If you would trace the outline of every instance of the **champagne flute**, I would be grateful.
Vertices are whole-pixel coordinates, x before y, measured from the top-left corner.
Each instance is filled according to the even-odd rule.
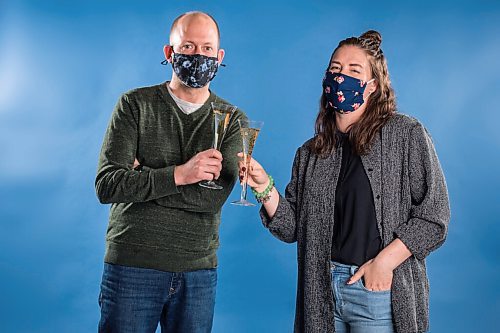
[[[245,162],[246,166],[244,174],[244,180],[242,184],[242,189],[240,195],[240,200],[231,202],[231,204],[243,206],[256,206],[247,200],[246,199],[248,183],[247,184],[248,176],[249,164],[250,162],[255,143],[259,133],[263,125],[263,121],[243,120],[238,120],[240,127],[240,133],[242,137],[243,147],[243,158]]]
[[[212,148],[220,151],[221,144],[227,129],[232,113],[236,110],[236,106],[231,105],[222,103],[212,102],[211,103],[214,119],[214,135]],[[213,180],[207,181],[200,181],[199,185],[206,188],[219,190],[223,188],[221,185],[216,184]]]

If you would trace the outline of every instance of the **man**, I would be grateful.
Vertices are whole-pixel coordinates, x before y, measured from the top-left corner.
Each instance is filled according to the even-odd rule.
[[[219,243],[218,229],[221,209],[235,183],[238,172],[236,153],[242,149],[237,120],[246,117],[240,110],[234,111],[220,150],[210,149],[214,134],[211,102],[227,103],[209,90],[209,85],[224,57],[224,50],[219,48],[219,27],[212,17],[202,12],[189,12],[178,17],[173,23],[170,34],[170,44],[164,47],[165,60],[173,66],[172,80],[159,85],[136,89],[124,94],[117,104],[107,130],[99,159],[98,170],[95,185],[100,203],[112,203],[106,240],[105,263],[99,300],[101,308],[99,332],[155,332],[159,322],[163,332],[211,332],[217,277],[217,260],[216,253]],[[207,189],[198,185],[201,180],[214,180],[223,186],[222,190]]]

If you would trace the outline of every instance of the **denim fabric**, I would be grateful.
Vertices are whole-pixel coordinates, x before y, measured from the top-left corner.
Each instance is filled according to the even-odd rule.
[[[211,332],[214,312],[217,277],[216,269],[176,273],[148,269],[114,265],[105,263],[99,299],[99,304],[101,308],[101,318],[99,324],[99,332],[118,332],[151,333],[155,332],[160,322],[161,332],[170,333],[178,332],[187,333],[202,333]]]
[[[331,270],[333,295],[335,302],[334,319],[335,317],[335,332],[342,333],[393,333],[394,329],[392,319],[391,296],[391,291],[371,291],[365,288],[362,279],[351,285],[347,285],[348,279],[357,271],[358,267],[332,262]]]

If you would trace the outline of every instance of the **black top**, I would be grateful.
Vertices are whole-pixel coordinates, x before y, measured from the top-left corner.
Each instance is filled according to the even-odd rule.
[[[338,132],[342,153],[342,163],[336,191],[334,215],[335,221],[333,236],[331,260],[345,264],[360,266],[377,255],[381,249],[382,241],[377,226],[375,207],[369,179],[364,169],[360,156],[354,153],[350,144],[348,134]]]

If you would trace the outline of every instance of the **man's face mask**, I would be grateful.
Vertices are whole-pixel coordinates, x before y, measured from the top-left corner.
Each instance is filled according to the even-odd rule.
[[[350,76],[339,73],[334,73],[327,71],[323,80],[323,90],[326,100],[326,108],[332,109],[341,114],[355,111],[364,103],[363,94],[367,85],[375,79],[373,79],[367,82]]]
[[[172,64],[173,70],[180,81],[189,87],[196,88],[201,88],[205,86],[214,78],[219,66],[217,57],[210,57],[199,54],[190,55],[178,53],[172,53]],[[166,60],[162,63],[166,64]]]

